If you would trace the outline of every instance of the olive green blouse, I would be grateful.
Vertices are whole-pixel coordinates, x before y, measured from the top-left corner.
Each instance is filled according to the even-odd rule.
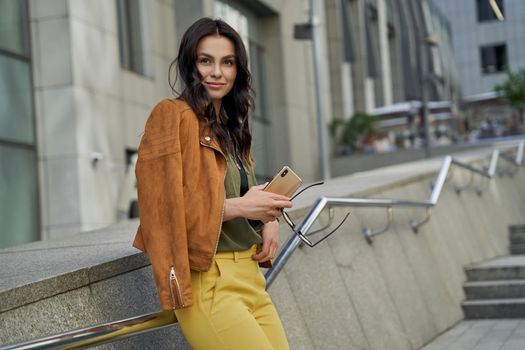
[[[223,222],[218,244],[217,251],[239,251],[248,249],[254,244],[258,244],[262,243],[262,239],[260,233],[255,231],[246,218],[238,217],[233,219]],[[233,157],[227,154],[227,170],[224,184],[225,188],[226,198],[231,198],[240,197],[241,182],[240,171]],[[248,170],[243,166],[248,178],[248,189],[256,184],[256,180],[254,174]]]

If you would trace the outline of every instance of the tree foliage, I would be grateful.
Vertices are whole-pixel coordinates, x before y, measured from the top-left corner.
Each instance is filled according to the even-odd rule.
[[[507,80],[501,84],[497,85],[495,89],[498,94],[508,99],[511,105],[516,108],[522,115],[525,109],[525,68],[515,73],[507,72]]]

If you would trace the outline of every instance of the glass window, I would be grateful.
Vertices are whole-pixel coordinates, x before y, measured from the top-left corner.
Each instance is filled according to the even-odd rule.
[[[255,107],[251,126],[253,139],[252,144],[252,151],[254,159],[256,163],[256,174],[259,180],[266,180],[266,177],[272,175],[271,163],[269,158],[270,152],[269,148],[271,139],[270,124],[268,113],[266,86],[266,76],[264,68],[264,47],[255,43],[250,40],[250,68],[252,76],[252,86],[255,92]]]
[[[507,52],[505,44],[499,44],[497,45],[486,46],[480,48],[481,60],[481,66],[482,72],[486,74],[502,72],[506,70],[508,66],[507,63]]]
[[[343,46],[343,55],[345,62],[356,62],[355,45],[353,35],[351,22],[350,7],[348,0],[344,0],[341,2],[342,22]]]
[[[366,10],[367,15],[365,24],[366,36],[367,62],[367,75],[371,78],[375,78],[379,77],[379,54],[378,25],[377,20],[378,18],[377,9],[371,5],[367,5]]]
[[[270,150],[269,148],[272,137],[271,132],[271,125],[256,119],[252,119],[251,129],[252,137],[252,145],[251,149],[255,164],[255,174],[259,182],[264,182],[271,178],[276,170],[271,167]]]
[[[238,32],[245,46],[248,51],[249,43],[248,22],[247,17],[240,12],[236,9],[226,4],[219,1],[215,1],[214,6],[214,12],[216,16],[229,24],[233,28]]]
[[[30,67],[27,62],[0,55],[0,86],[0,139],[6,139],[20,142],[34,144],[32,105],[32,93],[30,73]]]
[[[35,163],[35,151],[2,145],[0,143],[0,221],[2,224],[2,234],[0,234],[0,248],[17,245],[33,241],[38,239],[37,219],[38,211],[38,202]]]
[[[490,0],[477,0],[477,8],[478,22],[498,20],[494,10],[490,4]],[[496,4],[497,4],[502,15],[504,16],[504,7],[503,0],[496,0]]]
[[[141,0],[117,0],[118,27],[119,39],[120,62],[122,67],[140,74],[145,75],[144,54],[142,35],[141,4]]]
[[[267,106],[266,97],[266,86],[264,66],[263,64],[264,58],[264,48],[260,45],[250,41],[250,69],[252,77],[252,86],[255,92],[255,104],[254,117],[268,122],[268,119],[266,110]]]
[[[18,0],[0,0],[0,49],[8,51],[25,56],[29,56],[28,24],[27,11],[27,2]]]

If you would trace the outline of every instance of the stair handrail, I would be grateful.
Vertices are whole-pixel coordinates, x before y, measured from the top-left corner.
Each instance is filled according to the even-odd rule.
[[[121,320],[104,323],[33,340],[21,343],[4,346],[0,346],[0,350],[25,350],[78,349],[111,342],[142,333],[151,331],[170,326],[177,322],[175,315],[172,311],[161,311],[141,315]],[[430,220],[430,209],[436,205],[444,185],[450,168],[452,164],[485,178],[492,179],[495,175],[500,152],[496,149],[492,151],[490,163],[487,169],[479,169],[471,165],[453,158],[449,155],[445,156],[434,182],[432,192],[427,200],[419,201],[385,198],[345,198],[320,196],[315,202],[301,223],[297,226],[297,231],[304,235],[308,235],[309,230],[326,207],[377,207],[381,208],[406,207],[427,208],[427,218],[417,223],[410,223],[411,228],[417,233],[417,228]],[[265,275],[267,288],[271,286],[295,250],[302,242],[298,235],[293,234],[284,245],[275,259],[272,268],[267,271]],[[523,150],[525,141],[521,141],[517,148],[516,163],[522,166],[523,160]],[[370,244],[372,236],[365,236]]]
[[[427,209],[427,216],[424,220],[417,222],[412,221],[409,223],[414,233],[418,233],[417,229],[422,225],[429,221],[431,213],[430,211],[437,203],[449,172],[451,165],[455,165],[490,180],[495,177],[500,150],[494,149],[491,155],[490,162],[488,168],[482,170],[464,162],[458,160],[449,155],[445,156],[443,160],[433,185],[433,188],[428,200],[418,201],[393,199],[389,198],[345,198],[320,196],[316,201],[301,223],[297,227],[295,231],[303,236],[307,236],[310,229],[321,214],[324,209],[328,207],[368,207],[385,208],[390,209],[394,207],[418,207]],[[275,259],[273,267],[266,272],[265,277],[268,285],[271,285],[297,247],[303,242],[298,234],[294,234],[285,244]],[[378,231],[363,229],[363,234],[370,244],[372,237],[385,232],[384,230]],[[523,150],[525,142],[521,141],[518,146],[516,161],[522,164]],[[482,193],[478,189],[478,194]]]

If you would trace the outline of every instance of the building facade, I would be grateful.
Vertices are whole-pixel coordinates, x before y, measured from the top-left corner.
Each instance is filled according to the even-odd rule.
[[[439,8],[450,22],[453,40],[454,56],[458,70],[458,76],[461,82],[462,94],[466,98],[486,93],[494,92],[494,86],[506,80],[505,70],[516,71],[525,67],[525,27],[522,22],[525,17],[525,2],[518,0],[497,0],[496,2],[501,10],[504,20],[498,20],[488,0],[471,0],[465,1],[443,0],[432,0],[435,6]]]
[[[1,192],[3,207],[1,221],[8,224],[0,241],[0,246],[10,246],[34,240],[58,237],[109,225],[119,220],[119,205],[126,177],[133,176],[132,155],[137,149],[149,112],[160,99],[174,97],[168,83],[168,67],[176,55],[178,43],[183,32],[195,19],[205,16],[224,18],[240,32],[248,49],[256,96],[256,109],[253,117],[254,153],[259,178],[268,178],[283,164],[291,165],[306,181],[319,177],[316,135],[312,102],[313,80],[309,43],[294,41],[292,33],[293,23],[307,20],[307,3],[303,1],[245,1],[119,0],[115,1],[45,0],[37,1],[9,0],[0,3],[2,40],[0,53],[2,80],[1,97],[7,107],[1,116],[0,148],[2,165]]]
[[[444,48],[449,44],[445,34],[438,45],[430,45],[429,38],[437,29],[447,33],[448,26],[426,0],[334,0],[316,1],[319,17],[315,19],[321,31],[319,81],[315,80],[311,41],[294,39],[294,25],[309,22],[309,0],[303,0],[37,0],[8,0],[0,2],[0,61],[2,106],[0,118],[0,191],[2,207],[0,218],[8,229],[0,239],[0,248],[33,240],[58,237],[110,225],[125,217],[130,199],[129,179],[134,176],[133,156],[138,146],[149,113],[158,100],[175,96],[168,85],[168,71],[183,32],[195,20],[204,16],[223,18],[239,31],[248,50],[256,98],[252,122],[256,171],[260,180],[270,177],[283,165],[289,165],[307,182],[321,178],[315,98],[317,91],[325,103],[321,113],[326,125],[334,118],[350,118],[357,111],[365,111],[411,99],[421,99],[423,76],[428,77],[428,92],[431,99],[446,99],[453,86]]]
[[[372,111],[377,108],[393,105],[400,102],[423,99],[423,79],[429,100],[450,100],[457,94],[458,86],[452,52],[450,37],[450,29],[447,21],[438,9],[426,0],[326,0],[328,36],[330,64],[331,99],[334,116],[338,118],[349,118],[357,111]]]

